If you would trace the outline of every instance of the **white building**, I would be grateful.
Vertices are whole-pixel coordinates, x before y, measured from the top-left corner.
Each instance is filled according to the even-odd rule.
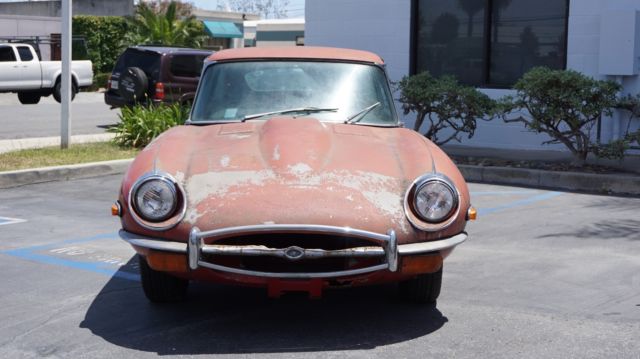
[[[454,74],[461,82],[476,86],[493,98],[511,93],[510,87],[527,70],[534,66],[545,66],[558,69],[573,69],[592,77],[617,81],[623,85],[625,93],[637,94],[640,90],[640,0],[346,0],[306,1],[306,44],[312,46],[334,46],[368,50],[383,56],[392,81],[399,81],[403,76],[427,70],[436,75]],[[461,145],[488,148],[534,150],[565,149],[562,145],[540,146],[548,137],[525,131],[522,124],[506,124],[499,120],[489,122],[479,121],[475,136],[471,140],[465,139]],[[620,137],[627,125],[627,117],[619,113],[602,123],[601,136],[603,142]],[[413,126],[413,114],[405,116],[406,125]],[[632,121],[632,128],[637,128],[640,123],[637,119]]]
[[[291,46],[300,46],[304,45],[305,18],[294,18],[290,19],[269,19],[253,21],[244,21],[244,38],[246,47]]]

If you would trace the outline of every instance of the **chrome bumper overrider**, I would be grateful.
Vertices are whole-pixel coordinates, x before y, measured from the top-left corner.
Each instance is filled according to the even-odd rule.
[[[122,239],[135,246],[161,251],[187,254],[189,267],[193,270],[202,267],[224,272],[253,276],[275,278],[328,278],[348,276],[383,270],[397,272],[399,256],[425,254],[450,249],[464,242],[467,238],[467,233],[462,233],[445,239],[427,242],[397,245],[395,231],[391,230],[384,234],[349,228],[318,225],[296,225],[275,224],[232,227],[202,232],[197,228],[193,228],[187,243],[148,238],[122,230],[118,233]],[[219,265],[203,260],[201,254],[250,256],[272,256],[293,260],[335,257],[384,257],[384,263],[367,267],[340,271],[303,273],[293,272],[268,272],[247,270]],[[246,235],[262,233],[287,233],[339,235],[354,238],[364,239],[374,242],[377,246],[355,247],[337,250],[310,249],[293,246],[286,248],[271,248],[259,245],[227,245],[205,244],[203,240],[207,238],[224,238],[239,234]]]

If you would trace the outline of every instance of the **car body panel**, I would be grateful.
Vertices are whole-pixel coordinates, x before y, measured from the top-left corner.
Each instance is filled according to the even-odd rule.
[[[208,61],[235,61],[263,59],[304,59],[355,62],[366,62],[376,64],[384,64],[383,60],[377,55],[370,52],[358,50],[338,48],[322,47],[304,46],[303,50],[298,47],[278,47],[275,52],[273,48],[255,47],[231,49],[217,52],[208,57]]]
[[[461,209],[465,212],[469,205],[468,189],[459,171],[443,152],[415,132],[401,128],[384,128],[323,122],[307,117],[296,118],[280,116],[268,120],[205,126],[183,126],[172,129],[162,135],[141,152],[131,166],[123,185],[123,193],[128,193],[135,180],[147,172],[158,171],[169,173],[182,185],[187,194],[187,209],[184,221],[164,234],[169,239],[186,241],[191,227],[196,226],[202,230],[261,223],[309,223],[363,228],[383,234],[390,229],[396,230],[399,243],[438,239],[461,232],[466,222],[464,215],[443,231],[426,232],[415,229],[407,220],[403,208],[404,194],[415,179],[424,174],[435,172],[446,173],[458,189]],[[123,228],[138,233],[154,234],[128,219]],[[253,207],[255,203],[265,204],[259,208]],[[175,151],[176,147],[186,151]]]

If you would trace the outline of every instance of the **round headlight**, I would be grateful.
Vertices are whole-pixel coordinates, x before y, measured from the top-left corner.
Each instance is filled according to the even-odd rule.
[[[440,180],[435,179],[426,181],[417,187],[414,195],[413,206],[417,215],[423,220],[430,223],[439,223],[444,221],[450,217],[457,207],[457,198],[456,193],[450,185]]]
[[[133,204],[137,213],[143,219],[152,222],[160,222],[165,220],[172,216],[176,209],[178,200],[175,186],[171,181],[161,178],[151,178],[138,185],[133,194]]]

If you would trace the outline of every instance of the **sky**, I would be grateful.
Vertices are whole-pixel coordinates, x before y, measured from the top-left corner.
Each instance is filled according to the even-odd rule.
[[[286,7],[289,18],[304,18],[305,0],[289,0],[289,5]],[[226,0],[185,0],[188,2],[192,2],[198,7],[207,10],[216,10],[218,4],[224,4]],[[0,0],[1,2],[25,1],[23,0]]]
[[[286,7],[289,18],[303,18],[304,16],[305,0],[289,0],[288,6]],[[218,4],[224,4],[226,0],[187,0],[188,2],[192,2],[198,7],[207,10],[216,10]]]

